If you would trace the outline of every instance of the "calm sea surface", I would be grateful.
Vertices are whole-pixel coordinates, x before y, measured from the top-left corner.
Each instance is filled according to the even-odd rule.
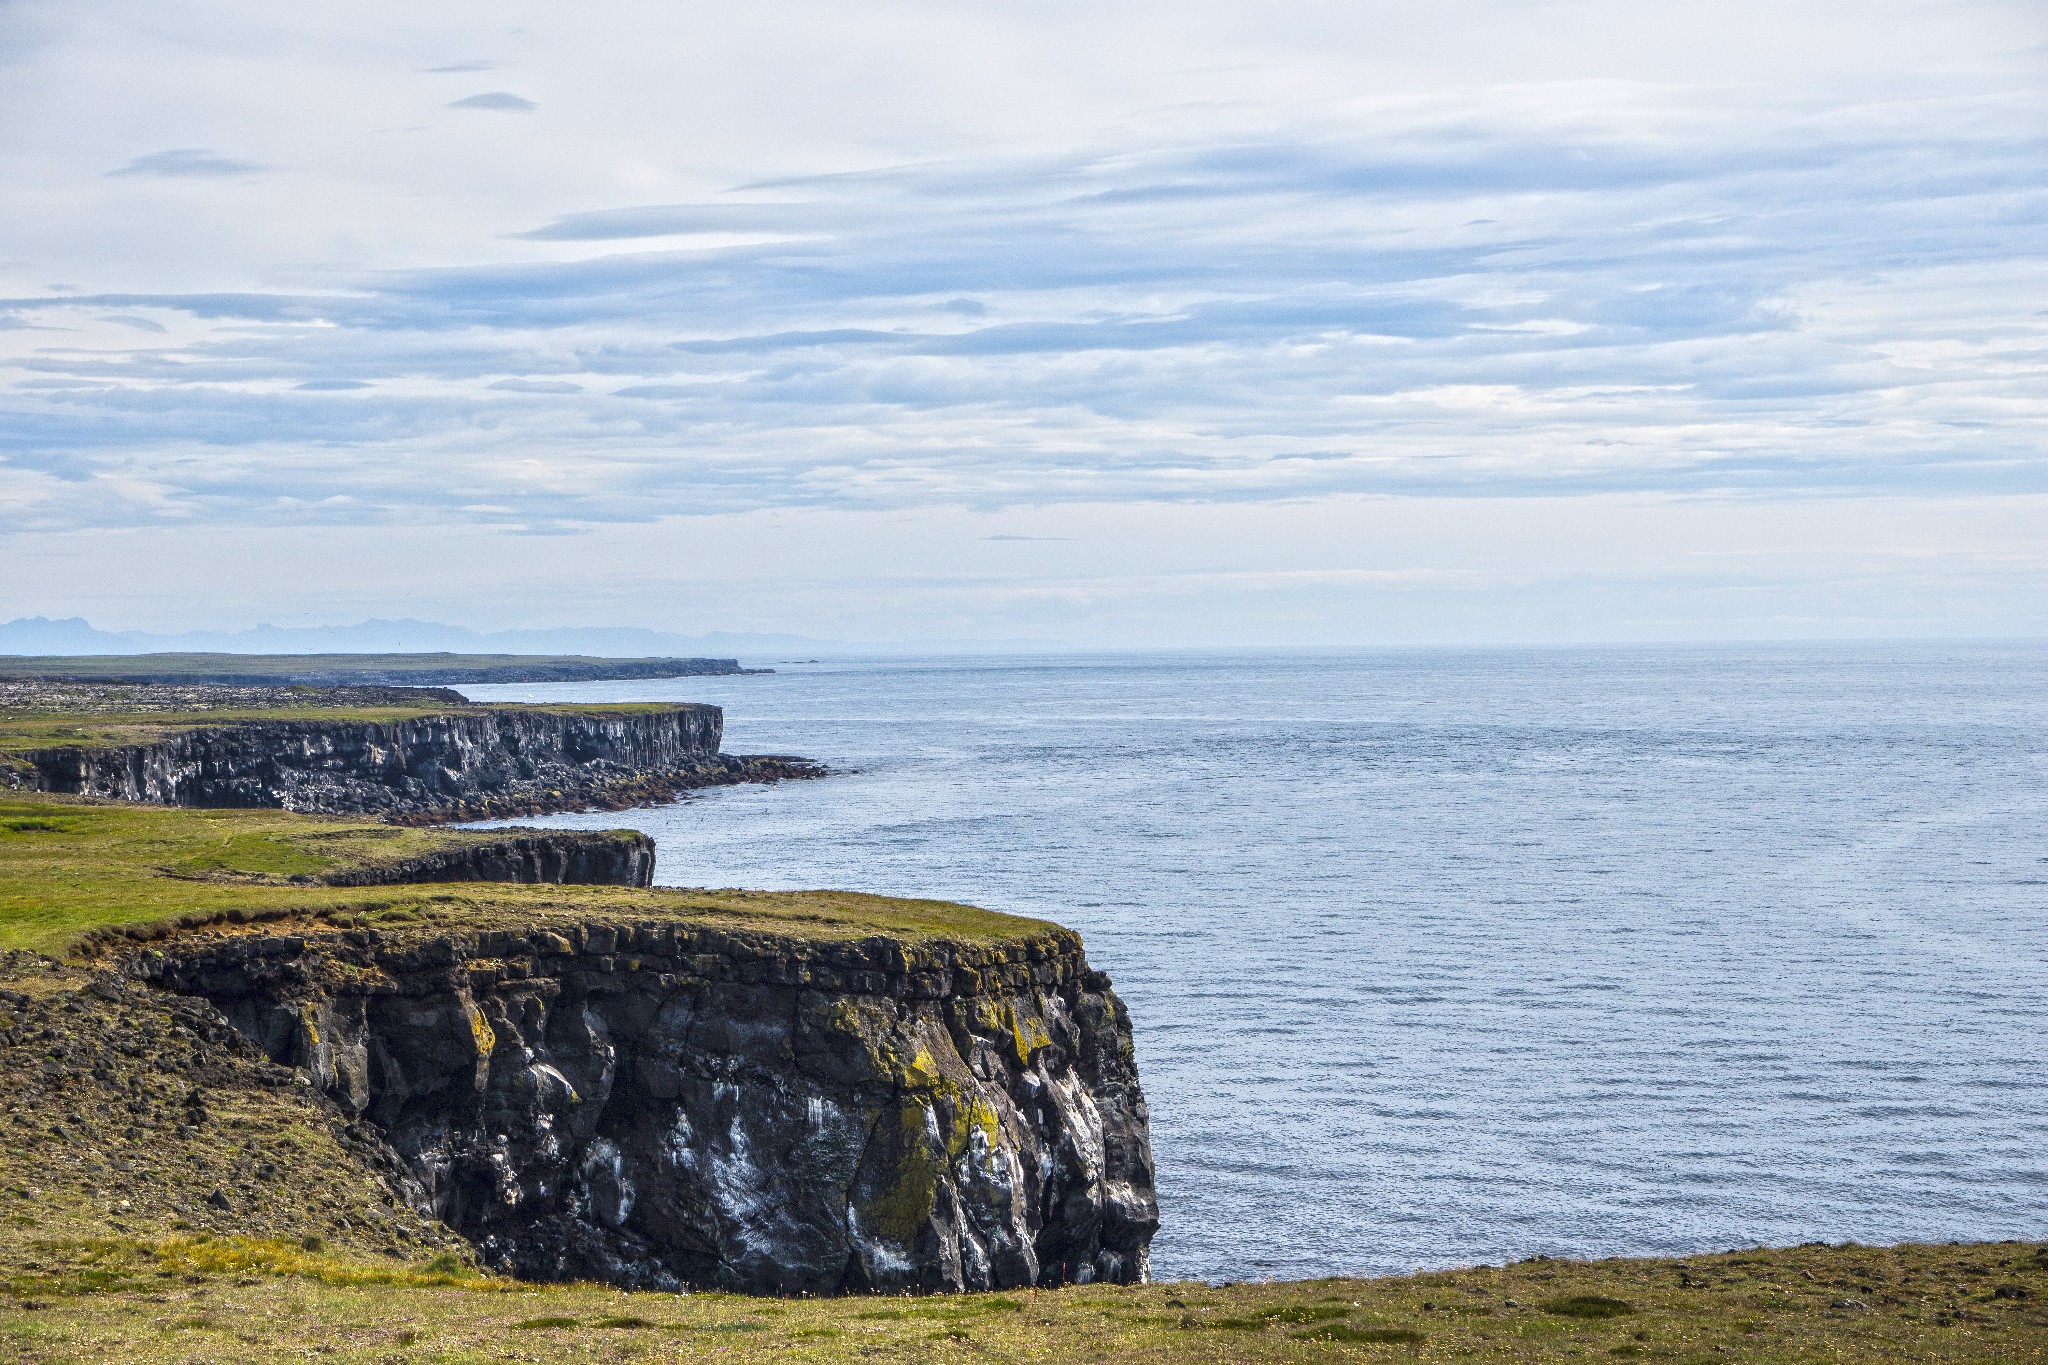
[[[527,822],[645,829],[660,841],[659,881],[683,885],[838,888],[957,899],[1073,925],[1131,1006],[1152,1118],[1163,1216],[1154,1265],[1162,1277],[1293,1277],[1569,1254],[1667,1253],[1813,1240],[1985,1239],[2048,1236],[2048,646],[1914,645],[824,662],[748,678],[468,689],[481,699],[699,699],[726,707],[728,751],[798,753],[853,772],[823,781],[718,791],[674,807]]]

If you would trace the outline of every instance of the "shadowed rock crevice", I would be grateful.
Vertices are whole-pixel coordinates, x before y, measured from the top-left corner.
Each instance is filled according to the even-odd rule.
[[[206,997],[274,1060],[304,1069],[327,1096],[382,1134],[422,1207],[470,1238],[488,1263],[527,1279],[594,1279],[636,1288],[710,1287],[764,1293],[980,1289],[1144,1278],[1156,1211],[1146,1119],[1124,1008],[1065,930],[998,945],[794,940],[653,921],[405,938],[374,929],[190,936],[138,955],[133,970],[164,987]]]

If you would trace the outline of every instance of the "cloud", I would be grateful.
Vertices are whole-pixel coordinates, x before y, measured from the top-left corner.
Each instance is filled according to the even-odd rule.
[[[535,102],[512,93],[499,91],[482,93],[451,102],[444,107],[452,109],[462,109],[509,112],[530,112],[538,107]]]
[[[106,173],[110,177],[136,176],[217,178],[254,175],[266,169],[259,164],[216,154],[206,148],[176,148],[140,156],[121,167]]]
[[[455,74],[478,73],[497,69],[500,64],[495,62],[475,60],[458,62],[426,68],[425,72],[429,74]]]
[[[38,525],[461,522],[562,527],[702,512],[1139,502],[1256,503],[1357,495],[1526,496],[1595,492],[1733,498],[2048,488],[2048,413],[2031,380],[2048,358],[2048,268],[2031,245],[2048,210],[2048,153],[2022,98],[1992,88],[1754,107],[1715,90],[1562,85],[1432,91],[1398,103],[1270,106],[1232,126],[1150,117],[1012,139],[964,135],[921,151],[910,138],[766,159],[738,141],[682,174],[673,126],[651,141],[577,142],[574,158],[632,168],[580,180],[552,146],[521,147],[532,174],[416,175],[382,149],[286,225],[288,242],[403,242],[379,255],[304,266],[300,254],[209,270],[122,271],[120,288],[0,298],[0,462],[29,480],[8,508]],[[471,237],[426,239],[460,180],[489,189]],[[328,224],[370,185],[390,223]],[[532,102],[497,91],[457,107],[528,109]],[[481,154],[450,125],[438,126],[464,159]]]
[[[543,381],[508,378],[491,383],[488,387],[492,390],[541,395],[575,394],[583,392],[583,386],[568,381]]]
[[[798,230],[830,221],[816,206],[799,204],[729,204],[651,206],[587,212],[565,216],[541,227],[510,235],[517,239],[541,241],[604,241],[704,233],[727,233]]]

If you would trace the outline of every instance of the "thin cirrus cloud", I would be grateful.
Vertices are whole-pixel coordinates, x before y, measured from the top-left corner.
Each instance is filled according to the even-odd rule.
[[[445,107],[451,109],[507,112],[531,112],[539,106],[533,101],[509,92],[496,91],[481,93],[450,102]]]
[[[490,383],[487,388],[497,391],[543,395],[558,395],[579,393],[583,391],[583,386],[572,382],[509,378]]]
[[[511,234],[514,239],[562,242],[589,242],[643,239],[704,233],[790,231],[819,226],[832,220],[814,205],[794,204],[725,203],[715,204],[651,206],[570,214],[540,227]]]
[[[111,177],[146,176],[172,178],[216,178],[254,175],[266,169],[261,164],[218,154],[206,148],[174,148],[138,156],[124,165],[105,174]]]
[[[2034,241],[2048,212],[2048,155],[2025,121],[1907,104],[1861,120],[1795,119],[1765,130],[1704,119],[1661,136],[1445,114],[1434,124],[1158,145],[1104,145],[1064,154],[963,156],[866,172],[743,183],[694,203],[592,207],[498,228],[511,261],[323,277],[318,287],[0,298],[0,313],[27,321],[0,417],[0,454],[26,524],[50,527],[249,518],[368,523],[406,514],[560,527],[766,507],[1287,499],[1334,494],[1511,495],[1625,491],[1738,496],[2048,490],[2044,403],[2033,379],[2048,356],[2048,290]],[[76,339],[73,319],[181,318],[175,333]],[[664,240],[702,234],[770,237],[700,246]]]

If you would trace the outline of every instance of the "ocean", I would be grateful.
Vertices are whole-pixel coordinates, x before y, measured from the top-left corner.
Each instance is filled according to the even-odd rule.
[[[463,689],[480,700],[705,700],[725,707],[728,752],[802,754],[840,770],[827,780],[716,790],[662,809],[547,817],[520,824],[643,828],[659,841],[658,881],[667,885],[832,888],[954,899],[1072,925],[1129,1005],[1152,1119],[1162,1217],[1153,1266],[1161,1278],[1233,1279],[1375,1273],[1553,1255],[1665,1254],[1812,1241],[1984,1240],[2048,1235],[2048,645],[1973,643],[1447,650],[1345,654],[1177,654],[779,662],[770,676]]]

